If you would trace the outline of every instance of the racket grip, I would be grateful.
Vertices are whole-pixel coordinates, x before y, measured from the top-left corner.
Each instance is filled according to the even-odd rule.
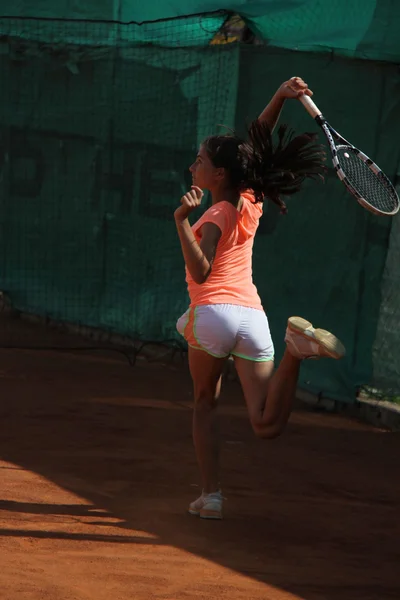
[[[312,117],[315,118],[321,115],[322,113],[310,97],[306,95],[300,95],[299,100],[303,105]]]

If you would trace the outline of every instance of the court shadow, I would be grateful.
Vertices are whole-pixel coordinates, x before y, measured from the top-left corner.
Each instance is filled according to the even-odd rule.
[[[127,535],[121,536],[109,534],[105,535],[97,534],[84,534],[70,533],[58,531],[47,531],[28,529],[0,529],[0,537],[13,537],[54,540],[78,541],[95,542],[99,542],[123,544],[151,544],[152,545],[160,543],[156,540],[149,541],[147,537],[131,536]]]
[[[123,363],[92,362],[74,367],[67,356],[47,357],[43,354],[2,352],[1,405],[3,435],[0,440],[0,458],[11,476],[15,466],[41,476],[81,499],[77,504],[44,500],[15,500],[13,487],[6,488],[0,502],[0,514],[15,513],[46,517],[46,531],[31,521],[22,528],[0,528],[0,536],[165,546],[174,546],[306,600],[399,599],[400,586],[396,570],[398,558],[400,482],[398,476],[399,436],[378,432],[339,417],[317,415],[305,410],[296,410],[284,436],[273,442],[254,440],[243,405],[241,394],[234,382],[226,386],[221,403],[223,452],[222,459],[226,518],[220,522],[208,522],[186,515],[186,506],[199,492],[197,470],[191,442],[191,388],[187,373],[172,372],[159,366],[144,366],[131,370]],[[63,529],[55,517],[66,516]],[[67,523],[75,518],[73,532]]]

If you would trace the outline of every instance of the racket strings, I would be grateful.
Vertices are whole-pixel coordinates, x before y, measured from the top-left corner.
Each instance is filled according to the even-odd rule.
[[[349,184],[355,189],[357,193],[373,207],[384,213],[390,213],[394,211],[398,208],[399,200],[395,190],[390,182],[382,172],[375,173],[361,157],[355,149],[347,146],[339,146],[337,149],[337,155],[340,167],[345,175]]]

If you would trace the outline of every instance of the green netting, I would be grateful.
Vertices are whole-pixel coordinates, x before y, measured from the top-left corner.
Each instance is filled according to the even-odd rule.
[[[243,128],[243,123],[258,114],[281,81],[298,72],[312,85],[319,105],[343,134],[375,159],[393,180],[398,166],[399,96],[399,75],[396,67],[261,47],[211,46],[200,48],[167,48],[126,42],[112,38],[115,24],[86,23],[87,39],[100,40],[103,47],[62,43],[73,31],[70,23],[56,25],[58,43],[39,43],[43,22],[31,21],[27,45],[27,20],[8,20],[11,35],[1,39],[0,153],[0,285],[17,309],[126,334],[133,338],[160,341],[180,339],[175,330],[175,321],[187,306],[182,257],[172,217],[174,208],[190,182],[187,169],[202,137],[218,130],[218,123]],[[326,185],[312,186],[289,204],[289,217],[280,219],[273,207],[267,207],[255,248],[254,275],[270,320],[279,359],[282,352],[285,323],[289,314],[300,314],[337,333],[347,345],[348,355],[344,361],[304,365],[301,383],[310,389],[343,399],[353,399],[356,385],[372,382],[372,349],[379,319],[381,333],[389,325],[384,316],[390,314],[394,324],[393,290],[398,288],[394,259],[387,265],[382,313],[380,290],[389,241],[398,240],[390,229],[393,220],[374,217],[359,207],[330,172]],[[299,103],[289,103],[284,115],[297,129],[315,130],[316,126]],[[396,336],[387,341],[386,353],[398,372]],[[391,376],[375,358],[375,378],[388,383]],[[124,39],[136,40],[134,26],[125,26]],[[167,39],[176,22],[165,22],[163,36]]]
[[[379,395],[386,397],[396,396],[400,400],[400,268],[400,219],[395,219],[393,225],[390,237],[388,254],[382,284],[382,298],[377,333],[373,349],[373,376],[372,383]]]
[[[389,0],[336,0],[330,3],[323,0],[269,0],[262,2],[265,9],[262,13],[255,8],[244,9],[247,16],[250,27],[272,46],[305,51],[333,51],[340,55],[365,59],[397,62],[400,58],[400,3]]]
[[[8,2],[6,6],[1,6],[1,16],[29,17],[35,17],[55,19],[105,20],[110,21],[117,19],[119,12],[125,0],[85,0],[85,2],[78,2],[75,0],[18,0],[12,3]],[[131,2],[131,0],[127,0],[127,4]]]
[[[82,20],[99,19],[127,22],[144,22],[223,10],[240,14],[246,18],[251,28],[267,43],[272,46],[308,51],[334,51],[338,54],[368,59],[398,62],[400,58],[400,3],[393,0],[336,0],[330,3],[325,0],[218,0],[177,0],[170,2],[163,0],[153,0],[149,3],[129,0],[93,0],[78,4],[73,0],[24,0],[1,8],[2,16],[41,17]],[[204,21],[180,22],[181,31],[176,32],[176,39],[190,43],[191,35],[200,40],[202,27],[208,32],[219,30],[218,17],[206,16]],[[140,35],[151,41],[158,37],[149,23]],[[207,36],[203,36],[203,44],[207,43]]]
[[[260,235],[255,245],[255,277],[271,318],[271,329],[279,351],[283,350],[282,331],[288,314],[301,314],[323,327],[334,330],[344,341],[349,354],[342,363],[305,364],[303,368],[304,383],[316,392],[328,389],[331,395],[343,393],[371,380],[373,346],[380,312],[381,294],[380,285],[386,259],[392,219],[376,217],[363,210],[345,190],[332,169],[324,186],[309,185],[307,191],[290,202],[287,219],[276,219],[275,226],[267,218],[265,226],[270,235]],[[395,66],[342,59],[329,60],[317,54],[307,54],[244,46],[241,51],[240,86],[237,113],[237,127],[260,111],[267,100],[271,89],[275,89],[283,78],[300,72],[313,89],[317,103],[330,121],[348,139],[372,156],[395,182],[399,164],[398,147],[398,133],[400,129],[400,76]],[[316,130],[307,112],[296,103],[288,103],[283,117],[302,131]],[[390,346],[392,354],[389,364],[399,366],[399,349],[393,342]],[[387,311],[398,313],[398,307],[390,299]],[[398,281],[389,275],[390,286]]]
[[[3,41],[3,51],[0,56],[2,89],[0,104],[1,143],[0,219],[1,289],[6,291],[18,309],[69,321],[107,328],[139,338],[162,340],[175,337],[175,319],[187,304],[182,260],[173,221],[173,207],[190,184],[188,168],[200,139],[214,129],[216,122],[233,126],[237,88],[238,47],[222,47],[203,50],[169,50],[152,47],[110,47],[107,52],[87,54],[79,61],[79,48],[68,48],[62,53],[46,45],[33,52],[13,39]],[[90,37],[97,38],[96,24]],[[20,24],[25,33],[26,21]],[[166,24],[166,35],[172,25]]]
[[[121,48],[129,48],[133,45],[156,45],[160,47],[195,47],[207,45],[220,29],[226,19],[226,14],[222,13],[199,15],[182,19],[172,19],[167,22],[155,22],[140,24],[135,23],[107,22],[95,22],[80,20],[66,21],[62,19],[57,20],[26,17],[24,18],[6,17],[0,18],[0,34],[12,39],[20,46],[25,43],[23,54],[42,55],[46,45],[54,51],[58,49],[60,54],[76,52],[78,45],[81,55],[85,50],[92,49],[91,58],[99,57],[104,49],[115,47]]]

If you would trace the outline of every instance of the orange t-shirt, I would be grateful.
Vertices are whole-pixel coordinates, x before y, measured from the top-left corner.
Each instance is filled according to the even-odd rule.
[[[186,267],[186,279],[190,300],[190,306],[209,304],[231,304],[255,308],[262,310],[261,300],[252,279],[252,254],[254,239],[262,212],[262,203],[254,203],[254,197],[250,192],[242,193],[243,203],[240,213],[230,202],[222,201],[210,207],[192,227],[196,239],[199,243],[201,239],[201,228],[204,223],[209,222],[216,224],[221,230],[221,237],[218,244],[210,275],[204,283],[200,284],[195,283]]]

